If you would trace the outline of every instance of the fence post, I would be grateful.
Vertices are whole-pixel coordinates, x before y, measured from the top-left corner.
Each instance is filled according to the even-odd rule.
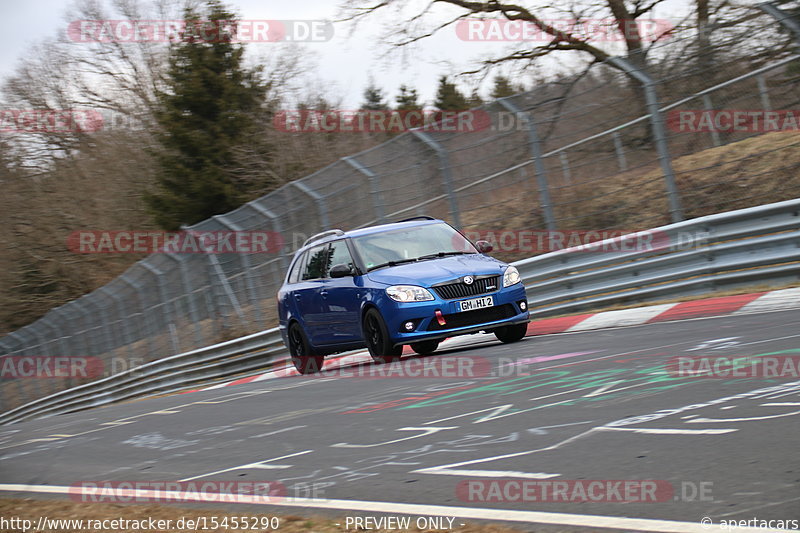
[[[121,281],[131,287],[134,291],[139,302],[140,313],[141,321],[144,327],[136,329],[141,333],[143,328],[145,333],[143,337],[146,341],[150,357],[147,359],[154,359],[158,351],[154,348],[153,341],[153,335],[147,331],[147,316],[144,299],[142,298],[141,285],[129,278],[127,273],[123,273],[120,277]]]
[[[460,212],[457,198],[455,194],[452,173],[448,153],[441,145],[428,135],[418,129],[411,129],[410,132],[427,146],[437,153],[438,158],[440,162],[440,170],[444,180],[445,191],[449,201],[450,210],[450,214],[454,224],[457,228],[461,228]]]
[[[86,355],[93,355],[93,343],[91,338],[90,329],[88,326],[87,318],[89,314],[81,302],[82,297],[70,302],[76,309],[84,319],[84,323],[86,326],[82,333],[82,343],[84,346]]]
[[[792,17],[790,14],[780,9],[771,2],[765,2],[755,6],[757,7],[777,20],[782,25],[792,32],[796,40],[797,46],[800,46],[800,22]]]
[[[25,346],[25,342],[19,333],[20,329],[8,334],[6,337],[16,341],[16,342],[19,347],[16,350],[10,351],[8,355],[12,355],[14,353],[20,353],[20,355],[24,355]],[[19,396],[20,404],[29,403],[31,399],[21,379],[17,379],[12,382],[15,382],[17,386],[17,391]],[[5,394],[9,387],[3,387],[3,393]]]
[[[285,236],[280,218],[276,214],[253,201],[245,204],[245,206],[250,208],[266,218],[270,219],[274,232],[281,236],[281,238],[285,239],[286,235]],[[288,261],[282,248],[278,253],[280,261],[284,271],[288,268]],[[286,242],[284,239],[284,246],[286,246]]]
[[[712,101],[709,94],[704,94],[702,98],[705,110],[711,114],[714,110]],[[713,145],[717,147],[722,145],[720,138],[719,133],[715,128],[710,128]]]
[[[159,269],[149,264],[145,260],[139,264],[154,276],[158,287],[159,295],[161,302],[164,324],[168,329],[172,347],[173,354],[180,354],[180,345],[174,329],[169,328],[169,325],[174,323],[175,316],[171,317],[168,308],[169,301],[166,295],[166,289],[164,283],[164,273]]]
[[[655,88],[655,82],[649,74],[637,68],[624,58],[618,57],[608,58],[608,62],[616,66],[640,82],[643,86],[652,129],[660,164],[664,175],[669,202],[670,215],[673,223],[684,221],[684,215],[676,183],[665,131],[663,117],[660,110],[658,98]]]
[[[130,325],[126,316],[123,316],[124,305],[118,295],[116,294],[106,286],[97,289],[105,294],[106,294],[108,298],[115,302],[116,314],[122,332],[121,337],[121,342],[120,346],[124,345],[130,359],[133,359],[133,349],[132,345],[133,341],[133,337],[130,332]],[[113,359],[111,370],[107,370],[110,376],[111,371],[115,368]]]
[[[254,309],[256,321],[262,323],[263,319],[261,307],[261,303],[256,293],[255,283],[253,277],[252,266],[249,254],[239,251],[238,254],[244,270],[245,282],[249,295],[249,299]],[[212,217],[225,227],[233,231],[245,231],[239,225],[230,221],[223,215],[216,215]]]
[[[622,171],[626,171],[628,167],[624,150],[619,133],[620,132],[613,132],[612,137],[618,162],[619,169]]]
[[[569,163],[568,157],[565,152],[559,152],[559,158],[562,169],[562,174],[566,185],[571,186],[572,184],[572,178]]]
[[[63,330],[61,330],[62,333],[60,341],[63,355],[73,356],[77,354],[79,351],[74,348],[77,341],[75,333],[73,333],[68,337],[63,334]],[[50,313],[60,318],[59,322],[63,324],[68,324],[70,320],[69,316],[63,314],[65,306],[70,304],[67,304],[51,309]],[[68,387],[73,384],[72,378],[69,378],[67,382]]]
[[[759,96],[761,100],[762,106],[765,110],[771,110],[771,104],[769,94],[764,75],[763,74],[756,77],[757,84],[759,92]]]
[[[367,177],[370,184],[370,191],[376,218],[378,222],[384,222],[385,218],[383,202],[378,175],[356,160],[354,156],[342,157],[342,160]]]
[[[539,137],[535,122],[530,113],[526,113],[522,111],[512,102],[507,98],[498,99],[499,104],[527,124],[529,149],[534,163],[534,169],[537,180],[539,195],[539,203],[544,215],[546,226],[549,231],[555,230],[556,226],[550,194],[546,171],[542,157],[542,152],[541,141]]]
[[[101,331],[102,339],[98,344],[98,355],[103,355],[112,351],[113,341],[113,337],[110,331],[110,323],[108,319],[108,313],[104,312],[103,308],[99,302],[95,302],[96,297],[93,299],[91,293],[85,296],[87,304],[91,304],[95,308],[100,321],[99,327]]]
[[[37,329],[35,323],[19,330],[20,334],[30,335],[32,337],[35,344],[28,343],[28,347],[26,351],[35,346],[36,348],[35,353],[26,355],[33,355],[39,357],[44,356],[44,345],[45,343],[44,338]],[[46,395],[42,381],[38,376],[34,376],[33,384],[37,398]],[[25,330],[30,330],[30,332]]]
[[[194,300],[186,266],[185,261],[177,256],[173,253],[166,253],[165,257],[178,263],[183,291],[188,299],[188,304],[190,317],[194,326],[196,347],[203,347],[204,340],[201,329],[199,315],[196,304]]]
[[[327,230],[331,228],[330,220],[329,219],[327,206],[324,197],[307,185],[298,180],[290,183],[302,192],[312,198],[317,206],[319,212],[321,225],[323,230]]]
[[[225,297],[230,303],[238,317],[241,324],[245,323],[243,312],[237,299],[213,250],[203,247],[198,240],[198,245],[203,251],[207,257],[209,266],[214,273],[209,275],[211,284],[221,290]],[[186,232],[188,238],[195,238],[194,231],[190,228],[185,226],[181,228]],[[218,292],[217,297],[217,301],[214,302],[218,309],[222,308],[219,302],[220,296]],[[227,317],[223,314],[223,325],[228,327]]]

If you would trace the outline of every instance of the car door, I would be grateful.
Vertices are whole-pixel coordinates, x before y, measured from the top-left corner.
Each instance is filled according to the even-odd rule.
[[[321,342],[320,336],[325,311],[323,298],[321,293],[327,266],[327,245],[321,245],[312,248],[306,252],[306,260],[301,272],[299,281],[293,288],[294,303],[301,319],[306,333],[311,343],[318,346]]]
[[[361,297],[364,291],[361,286],[362,280],[360,276],[348,276],[340,278],[331,278],[329,274],[331,268],[336,265],[343,264],[350,266],[355,273],[356,268],[346,239],[331,242],[328,255],[326,274],[321,293],[326,311],[324,321],[324,325],[320,330],[320,336],[324,344],[339,344],[355,342],[361,340],[360,311]]]

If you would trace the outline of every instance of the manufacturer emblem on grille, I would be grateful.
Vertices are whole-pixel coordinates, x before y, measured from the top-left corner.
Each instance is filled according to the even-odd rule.
[[[469,285],[473,284],[474,280],[474,277],[472,276],[468,275],[463,278],[463,282],[467,285]]]

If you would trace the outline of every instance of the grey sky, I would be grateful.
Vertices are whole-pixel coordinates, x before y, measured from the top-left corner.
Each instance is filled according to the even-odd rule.
[[[489,43],[467,42],[458,39],[453,29],[447,29],[433,37],[425,40],[407,53],[405,62],[401,53],[393,53],[388,61],[377,56],[387,48],[377,42],[384,25],[393,22],[388,13],[379,17],[373,17],[361,25],[353,36],[349,36],[347,26],[340,24],[335,25],[335,38],[328,42],[303,44],[304,48],[317,65],[313,78],[334,98],[343,98],[343,107],[355,107],[361,102],[363,90],[371,76],[392,101],[401,83],[410,83],[418,89],[422,100],[430,104],[434,99],[437,80],[442,73],[458,72],[475,65],[477,59],[510,47],[509,43]],[[0,37],[0,77],[4,78],[13,72],[15,65],[24,58],[26,50],[36,42],[64,31],[67,24],[65,10],[71,3],[67,0],[0,0],[5,28]],[[227,0],[227,4],[233,6],[244,19],[288,20],[336,19],[339,0],[305,0],[290,2],[283,0]],[[250,51],[257,54],[268,53],[275,44],[249,44]],[[441,6],[436,9],[458,13],[456,7]],[[482,87],[482,93],[488,92],[489,83],[485,82]]]

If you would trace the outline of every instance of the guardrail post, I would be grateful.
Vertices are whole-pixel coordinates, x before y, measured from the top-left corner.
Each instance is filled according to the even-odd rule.
[[[535,121],[530,113],[523,112],[511,101],[507,98],[498,99],[499,104],[512,113],[520,120],[526,123],[528,131],[528,136],[529,150],[534,163],[534,171],[536,176],[539,193],[539,203],[544,215],[545,223],[548,230],[552,231],[556,229],[556,225],[546,172],[542,156],[542,148]]]
[[[377,221],[380,222],[384,222],[385,218],[384,209],[379,180],[379,176],[363,165],[352,156],[342,158],[342,160],[367,177],[370,184],[370,191]]]
[[[284,233],[280,217],[268,209],[267,209],[253,201],[245,204],[245,207],[248,207],[270,220],[274,232],[279,235],[283,239],[283,243],[287,250],[291,250],[291,246],[287,246],[286,237],[288,236]],[[285,251],[282,249],[277,252],[284,271],[288,268],[288,262]]]
[[[438,158],[440,162],[440,170],[444,181],[445,191],[449,201],[450,214],[454,224],[457,228],[461,228],[460,212],[457,198],[455,194],[452,173],[448,153],[441,145],[428,135],[418,129],[411,129],[410,132],[417,138],[430,148],[437,153]]]
[[[679,222],[685,219],[676,183],[675,176],[671,161],[671,157],[667,143],[665,129],[653,78],[645,72],[637,68],[624,58],[618,57],[612,57],[607,61],[616,66],[640,82],[643,86],[652,129],[660,164],[664,175],[668,195],[670,214],[672,222]]]
[[[324,197],[307,185],[298,180],[289,183],[298,189],[303,193],[312,198],[316,205],[320,216],[320,220],[323,230],[331,229],[327,206]]]
[[[261,307],[261,303],[256,293],[255,283],[253,277],[252,266],[249,254],[239,251],[238,255],[241,261],[244,271],[246,287],[249,294],[249,299],[254,309],[256,321],[260,323],[263,319]],[[234,231],[245,231],[240,226],[235,223],[230,221],[223,215],[216,215],[211,218],[216,220],[221,224],[227,228]]]
[[[188,303],[190,318],[193,324],[194,328],[195,341],[197,346],[202,346],[204,340],[201,329],[199,314],[197,307],[192,294],[192,289],[190,284],[186,265],[184,260],[179,258],[175,253],[166,253],[165,257],[178,263],[179,268],[183,292],[188,299]]]

